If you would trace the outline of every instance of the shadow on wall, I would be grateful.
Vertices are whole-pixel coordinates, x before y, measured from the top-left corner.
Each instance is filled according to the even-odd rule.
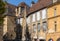
[[[24,41],[31,41],[31,33],[29,33],[28,25],[26,25],[26,31],[25,36],[26,40]]]
[[[10,32],[8,34],[8,31],[3,37],[3,41],[21,41],[22,39],[22,26],[19,24],[18,23],[14,29],[14,30],[16,34],[16,36],[13,40],[12,36],[13,37],[12,33],[11,36],[10,34],[9,36]]]
[[[22,41],[22,26],[19,24],[18,23],[14,29],[14,30],[16,34],[16,36],[13,40],[13,36],[14,35],[10,34],[10,32],[7,32],[3,37],[3,41]],[[31,33],[29,33],[28,25],[26,25],[25,36],[25,41],[31,41]]]

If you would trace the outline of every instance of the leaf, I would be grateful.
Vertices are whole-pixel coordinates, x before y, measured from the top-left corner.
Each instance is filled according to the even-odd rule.
[[[2,0],[0,0],[0,25],[3,24],[4,18],[3,14],[4,14],[6,8],[5,7],[5,2]]]

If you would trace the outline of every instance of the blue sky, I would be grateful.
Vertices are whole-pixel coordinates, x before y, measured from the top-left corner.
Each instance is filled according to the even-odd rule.
[[[19,3],[24,2],[29,5],[31,5],[31,1],[33,0],[7,0],[8,3],[18,6]],[[34,0],[32,1],[37,2],[39,0]]]

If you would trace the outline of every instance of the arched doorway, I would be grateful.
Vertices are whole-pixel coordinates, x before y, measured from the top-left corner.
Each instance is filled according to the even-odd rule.
[[[53,39],[51,38],[47,41],[53,41]]]
[[[60,38],[58,38],[57,41],[60,41]]]
[[[38,41],[47,41],[45,39],[41,39]]]

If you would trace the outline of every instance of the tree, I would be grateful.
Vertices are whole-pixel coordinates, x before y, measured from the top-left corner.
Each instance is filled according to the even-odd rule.
[[[0,0],[0,25],[2,25],[4,20],[3,17],[4,19],[3,13],[4,15],[5,9],[5,2],[2,0]]]

